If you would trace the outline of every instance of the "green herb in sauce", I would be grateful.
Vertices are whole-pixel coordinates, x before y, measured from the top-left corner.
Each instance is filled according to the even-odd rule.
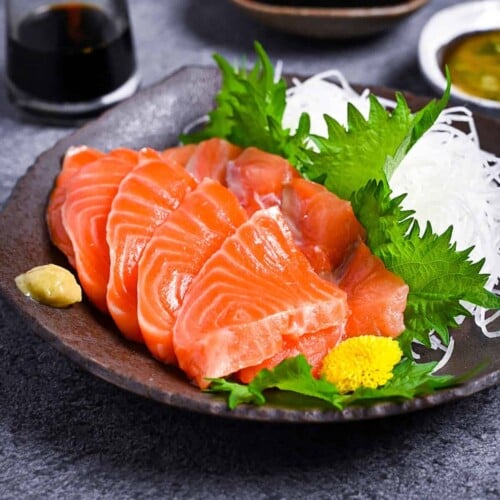
[[[500,101],[500,30],[480,32],[465,35],[450,43],[444,53],[443,66],[448,66],[453,84],[465,93],[490,100]]]

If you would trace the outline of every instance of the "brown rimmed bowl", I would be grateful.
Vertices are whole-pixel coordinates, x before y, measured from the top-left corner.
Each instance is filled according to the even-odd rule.
[[[384,2],[377,5],[377,1],[371,2],[373,6],[363,7],[309,7],[288,5],[284,2],[273,4],[252,0],[231,0],[236,6],[261,23],[278,30],[301,36],[326,39],[345,39],[363,37],[375,35],[390,29],[425,5],[429,0],[412,0],[393,2]]]

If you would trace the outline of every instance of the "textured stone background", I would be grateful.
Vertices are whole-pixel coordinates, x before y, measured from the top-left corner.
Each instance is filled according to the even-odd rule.
[[[405,416],[372,422],[320,426],[275,425],[227,421],[172,409],[127,393],[84,372],[36,337],[11,309],[0,301],[0,499],[37,498],[264,498],[390,498],[499,498],[500,388],[494,388],[445,406]],[[273,32],[249,20],[227,2],[220,0],[130,0],[139,63],[145,87],[184,64],[210,64],[213,51],[235,58],[250,51],[253,39],[260,40],[274,59],[283,59],[287,71],[306,73],[336,67],[342,70],[350,81],[391,86],[426,94],[432,93],[419,74],[416,52],[419,31],[434,11],[456,2],[435,0],[392,31],[380,37],[354,42],[310,41]],[[6,200],[14,184],[41,151],[46,149],[70,130],[22,123],[7,102],[2,88],[0,104],[0,203]],[[0,78],[4,76],[4,0],[0,2]]]

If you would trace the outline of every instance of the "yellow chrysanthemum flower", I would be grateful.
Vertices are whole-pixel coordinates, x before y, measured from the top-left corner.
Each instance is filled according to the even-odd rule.
[[[376,388],[385,384],[393,377],[392,371],[395,365],[401,360],[402,352],[397,341],[391,338],[371,335],[365,335],[347,339],[339,344],[329,352],[323,360],[322,373],[327,380],[335,385],[341,393],[351,392],[361,387],[370,388]]]

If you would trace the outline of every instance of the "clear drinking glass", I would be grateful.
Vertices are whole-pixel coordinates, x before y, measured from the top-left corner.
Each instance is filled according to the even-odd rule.
[[[9,97],[20,108],[45,118],[84,119],[132,95],[139,85],[133,42],[126,0],[95,0],[74,2],[46,0],[7,0],[7,82]]]

